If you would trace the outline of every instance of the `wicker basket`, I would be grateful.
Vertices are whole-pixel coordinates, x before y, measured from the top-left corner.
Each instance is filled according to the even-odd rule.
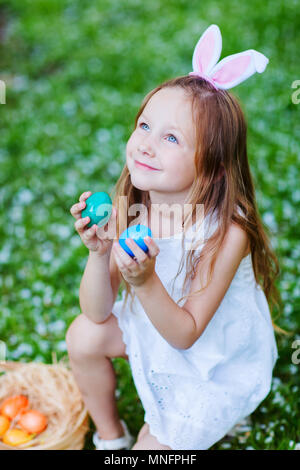
[[[10,362],[1,362],[0,367],[0,372],[6,372],[0,376],[0,405],[8,396],[23,394],[29,399],[30,407],[39,410],[47,416],[48,420],[47,428],[28,442],[17,446],[10,446],[5,444],[0,439],[0,450],[79,450],[83,448],[85,435],[89,428],[88,413],[71,370],[65,365],[58,363],[54,364]]]

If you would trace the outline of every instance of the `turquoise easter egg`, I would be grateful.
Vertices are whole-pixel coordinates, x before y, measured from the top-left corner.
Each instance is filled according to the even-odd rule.
[[[110,197],[107,193],[103,192],[94,192],[90,197],[86,199],[86,208],[82,212],[82,218],[86,217],[90,217],[90,221],[87,227],[91,227],[95,224],[99,226],[99,227],[103,226],[107,223],[111,216],[112,210],[112,201]]]
[[[148,236],[152,237],[152,233],[149,227],[140,224],[134,225],[129,227],[121,234],[119,239],[119,243],[124,250],[133,258],[135,255],[127,245],[125,241],[128,237],[129,238],[133,239],[142,250],[146,253],[149,251],[147,246],[144,241],[144,237]]]

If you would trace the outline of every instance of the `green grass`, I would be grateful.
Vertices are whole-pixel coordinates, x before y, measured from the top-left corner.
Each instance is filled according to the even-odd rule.
[[[137,1],[35,0],[0,0],[0,44],[1,52],[0,79],[6,83],[6,105],[1,105],[0,190],[1,217],[0,232],[0,277],[1,294],[0,339],[6,343],[8,360],[52,362],[52,352],[60,358],[66,355],[65,333],[69,325],[79,313],[78,290],[88,254],[74,228],[74,220],[68,211],[83,191],[110,191],[116,183],[125,159],[125,145],[133,127],[133,120],[144,95],[164,80],[192,71],[191,63],[193,48],[205,28],[214,23],[220,27],[223,39],[222,57],[251,48],[265,54],[271,60],[263,75],[256,74],[232,91],[240,99],[248,121],[248,139],[249,159],[256,186],[258,205],[264,221],[273,232],[272,242],[280,261],[282,271],[279,285],[285,305],[284,315],[275,321],[280,327],[297,332],[300,326],[299,249],[300,224],[298,214],[300,198],[299,179],[300,106],[292,103],[292,81],[299,79],[299,1],[258,2],[180,0],[143,2]],[[293,343],[300,335],[295,333],[291,338],[276,337],[280,356],[275,367],[272,391],[252,416],[253,428],[248,435],[218,442],[211,449],[290,449],[300,440],[299,411],[300,364],[292,364]],[[118,379],[118,410],[136,436],[143,423],[144,414],[127,362],[120,358],[113,360]],[[92,422],[91,431],[87,436],[86,448],[91,448]]]

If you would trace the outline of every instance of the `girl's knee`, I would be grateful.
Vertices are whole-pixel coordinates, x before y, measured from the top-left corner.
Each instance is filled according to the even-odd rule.
[[[66,343],[69,356],[74,360],[80,360],[91,357],[100,356],[102,355],[101,345],[104,339],[103,328],[101,324],[97,324],[88,319],[84,314],[79,314],[74,320],[69,327],[66,334]]]

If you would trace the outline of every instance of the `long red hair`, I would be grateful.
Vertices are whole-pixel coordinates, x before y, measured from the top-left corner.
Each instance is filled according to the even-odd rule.
[[[196,129],[195,178],[189,193],[187,204],[192,204],[192,215],[195,214],[196,204],[204,204],[204,214],[215,211],[220,215],[218,227],[214,234],[206,243],[196,259],[194,250],[187,250],[187,268],[183,290],[189,279],[194,277],[196,267],[210,257],[209,282],[193,295],[204,289],[210,281],[218,252],[229,226],[233,222],[241,226],[248,235],[250,243],[252,264],[256,281],[263,289],[270,308],[273,327],[278,333],[291,334],[274,324],[274,312],[277,308],[278,315],[282,314],[282,300],[276,282],[280,272],[279,262],[271,246],[268,229],[261,220],[255,198],[255,191],[247,154],[247,124],[242,110],[237,98],[225,90],[216,90],[207,80],[192,76],[182,76],[164,82],[146,95],[135,118],[135,129],[139,117],[151,97],[160,90],[167,87],[180,87],[185,90],[192,103],[194,124]],[[134,216],[128,216],[121,196],[126,196],[128,207],[139,202],[149,208],[150,201],[148,191],[142,191],[132,185],[129,171],[126,164],[114,189],[113,205],[118,206],[118,223],[117,230],[118,236],[133,222]],[[125,304],[129,293],[134,298],[130,285],[123,279],[126,291]],[[244,218],[237,212],[237,206],[241,208],[245,216]],[[184,298],[189,296],[184,296],[178,300],[177,304]]]

